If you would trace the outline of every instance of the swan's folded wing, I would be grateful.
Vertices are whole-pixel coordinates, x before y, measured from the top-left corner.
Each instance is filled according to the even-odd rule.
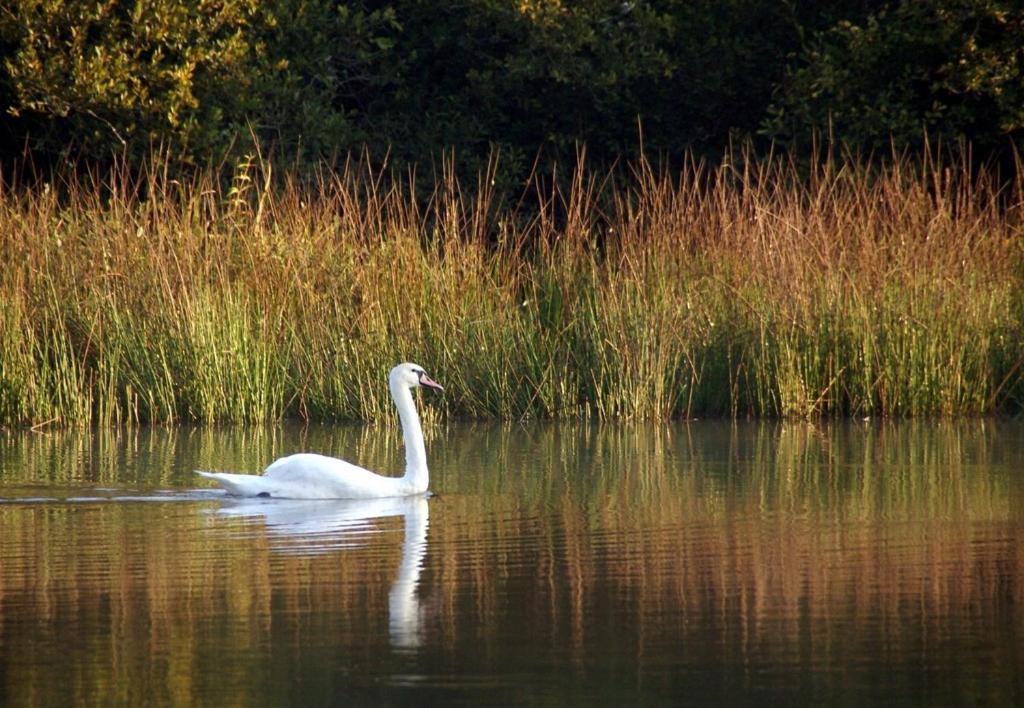
[[[263,477],[279,479],[283,481],[312,481],[336,478],[357,477],[372,473],[363,468],[340,459],[313,453],[299,453],[277,459],[264,470]]]
[[[279,459],[266,468],[263,477],[269,480],[275,480],[282,488],[280,493],[273,496],[290,496],[294,498],[366,498],[396,496],[402,495],[400,479],[381,476],[342,460],[312,453],[301,453]]]

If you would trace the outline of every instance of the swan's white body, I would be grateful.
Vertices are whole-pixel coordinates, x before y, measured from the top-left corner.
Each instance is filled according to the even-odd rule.
[[[302,453],[280,458],[268,466],[261,475],[208,472],[197,471],[200,475],[215,480],[231,494],[239,496],[261,496],[296,499],[364,499],[411,496],[425,493],[430,485],[423,434],[410,388],[423,386],[444,390],[441,386],[429,378],[419,365],[404,363],[393,368],[389,376],[389,387],[401,421],[406,452],[406,469],[403,477],[385,477],[342,460],[317,454]]]

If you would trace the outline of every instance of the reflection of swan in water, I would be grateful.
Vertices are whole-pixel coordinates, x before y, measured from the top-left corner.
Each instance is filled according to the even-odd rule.
[[[263,518],[270,536],[287,542],[276,548],[285,552],[316,553],[338,548],[365,545],[365,533],[373,530],[375,519],[392,516],[403,516],[404,532],[401,560],[389,593],[389,629],[392,646],[405,648],[419,647],[421,638],[421,614],[417,590],[427,546],[428,516],[428,502],[425,495],[412,497],[388,498],[368,500],[342,500],[320,501],[248,499],[228,500],[218,513],[231,516]]]
[[[397,647],[414,648],[419,646],[421,638],[421,611],[417,590],[427,546],[428,516],[428,503],[424,497],[409,502],[409,508],[404,515],[404,534],[402,554],[397,574],[389,592],[389,630],[392,645]]]

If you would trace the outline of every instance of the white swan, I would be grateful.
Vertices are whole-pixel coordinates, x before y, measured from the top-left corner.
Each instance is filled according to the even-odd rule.
[[[268,466],[261,475],[222,473],[196,471],[201,475],[217,482],[233,495],[301,499],[364,499],[407,496],[426,493],[429,479],[423,433],[410,389],[423,386],[443,391],[443,387],[431,379],[419,365],[405,362],[393,368],[389,376],[390,391],[399,413],[406,452],[406,471],[403,477],[385,477],[342,460],[317,454],[303,453],[280,458]]]

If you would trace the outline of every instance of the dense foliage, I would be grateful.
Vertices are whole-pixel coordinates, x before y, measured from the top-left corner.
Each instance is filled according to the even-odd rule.
[[[766,124],[771,135],[809,138],[811,130],[829,124],[838,136],[853,144],[871,148],[886,148],[892,140],[899,146],[918,145],[924,133],[947,142],[968,138],[982,149],[1000,149],[1012,138],[1020,139],[1024,118],[1024,14],[1016,4],[994,0],[945,0],[941,2],[906,2],[883,8],[860,24],[843,21],[811,40],[801,64],[791,69]]]
[[[505,173],[522,175],[539,154],[559,160],[585,142],[591,157],[604,162],[635,155],[640,146],[675,157],[688,149],[716,155],[736,135],[801,143],[823,128],[855,146],[918,145],[925,131],[946,138],[966,138],[988,150],[1005,148],[1022,137],[1024,12],[1011,0],[980,0],[775,2],[764,0],[466,0],[458,3],[394,0],[345,3],[328,0],[9,0],[0,17],[0,159],[30,152],[48,160],[70,156],[104,160],[117,152],[139,163],[157,145],[181,163],[205,164],[252,145],[252,139],[302,163],[363,148],[401,163],[428,162],[449,148],[472,170],[498,149]]]

